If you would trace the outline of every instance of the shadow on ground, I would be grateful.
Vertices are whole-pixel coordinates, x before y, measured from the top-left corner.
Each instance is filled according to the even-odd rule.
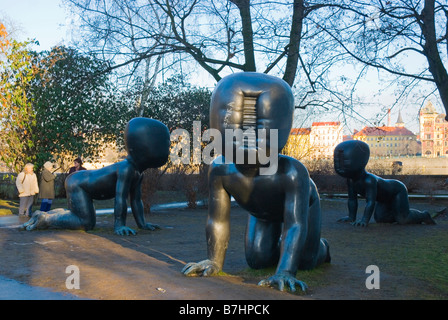
[[[443,214],[438,218],[436,226],[418,225],[405,226],[371,223],[366,229],[336,222],[339,217],[346,215],[346,199],[322,200],[322,236],[329,241],[333,261],[311,271],[298,273],[297,278],[306,281],[310,289],[304,294],[294,294],[257,286],[258,282],[271,274],[274,270],[251,271],[246,264],[244,254],[244,236],[247,214],[238,206],[232,207],[231,236],[223,272],[227,275],[205,278],[185,277],[179,272],[185,263],[206,259],[205,226],[207,210],[174,209],[154,212],[146,217],[149,222],[159,224],[163,229],[155,231],[140,230],[137,236],[120,237],[113,233],[113,217],[109,215],[98,215],[96,229],[88,232],[59,230],[49,230],[28,232],[20,231],[12,224],[0,229],[0,275],[33,286],[44,287],[55,291],[90,299],[166,299],[209,300],[327,299],[448,299],[448,281],[446,273],[448,265],[448,220]],[[380,271],[380,289],[366,289],[366,267],[370,265],[376,265]],[[80,271],[80,289],[67,290],[66,285],[66,267],[76,265]],[[429,209],[434,213],[444,208],[444,203],[423,203],[413,203],[412,207]],[[135,227],[132,216],[128,216],[128,226]]]

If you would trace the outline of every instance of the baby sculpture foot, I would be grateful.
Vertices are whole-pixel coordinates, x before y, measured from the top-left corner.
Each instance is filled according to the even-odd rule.
[[[20,227],[24,230],[30,231],[36,229],[44,229],[48,227],[47,220],[47,213],[42,211],[36,210],[30,219]]]
[[[425,210],[424,212],[423,210],[423,212],[425,216],[424,223],[428,225],[435,225],[436,223],[431,216],[431,214],[429,212]]]

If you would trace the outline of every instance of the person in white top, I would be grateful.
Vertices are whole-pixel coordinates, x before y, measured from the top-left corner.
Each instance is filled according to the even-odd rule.
[[[19,194],[20,202],[19,211],[19,215],[31,215],[31,208],[34,201],[34,195],[39,193],[39,189],[36,175],[33,170],[34,169],[34,165],[30,163],[27,163],[24,168],[22,172],[19,173],[16,180],[16,184]]]

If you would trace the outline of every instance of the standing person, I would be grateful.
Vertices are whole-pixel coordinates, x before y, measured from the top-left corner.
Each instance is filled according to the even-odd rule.
[[[20,202],[19,211],[19,215],[31,215],[31,208],[34,201],[34,195],[39,193],[39,189],[37,179],[37,177],[33,171],[34,165],[30,163],[27,163],[24,168],[22,172],[19,173],[16,180],[16,184],[19,194]]]
[[[86,170],[86,168],[82,167],[82,161],[79,157],[74,160],[74,166],[69,169],[69,174],[82,170]]]
[[[40,211],[48,212],[51,208],[52,202],[55,196],[54,183],[56,176],[53,172],[53,164],[49,161],[44,164],[43,169],[41,176],[40,183],[40,192],[39,196],[42,200],[41,204]]]

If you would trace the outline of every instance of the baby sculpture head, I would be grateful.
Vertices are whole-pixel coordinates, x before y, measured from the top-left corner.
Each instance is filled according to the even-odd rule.
[[[168,160],[170,144],[170,134],[168,128],[160,121],[148,118],[138,117],[130,120],[127,125],[125,131],[125,146],[128,153],[128,157],[137,167],[140,172],[142,172],[147,169],[159,167],[165,164]]]
[[[275,173],[278,154],[286,144],[292,125],[294,106],[294,98],[290,86],[280,78],[256,72],[243,72],[230,75],[222,79],[217,85],[212,95],[210,109],[210,127],[221,132],[222,152],[227,161],[231,161],[238,165],[249,166],[268,167],[275,170],[267,170],[266,174]]]
[[[337,145],[334,151],[334,167],[336,172],[343,177],[348,178],[353,178],[360,175],[364,171],[369,159],[370,155],[370,151],[369,147],[365,142],[358,140],[350,140],[341,143]]]

